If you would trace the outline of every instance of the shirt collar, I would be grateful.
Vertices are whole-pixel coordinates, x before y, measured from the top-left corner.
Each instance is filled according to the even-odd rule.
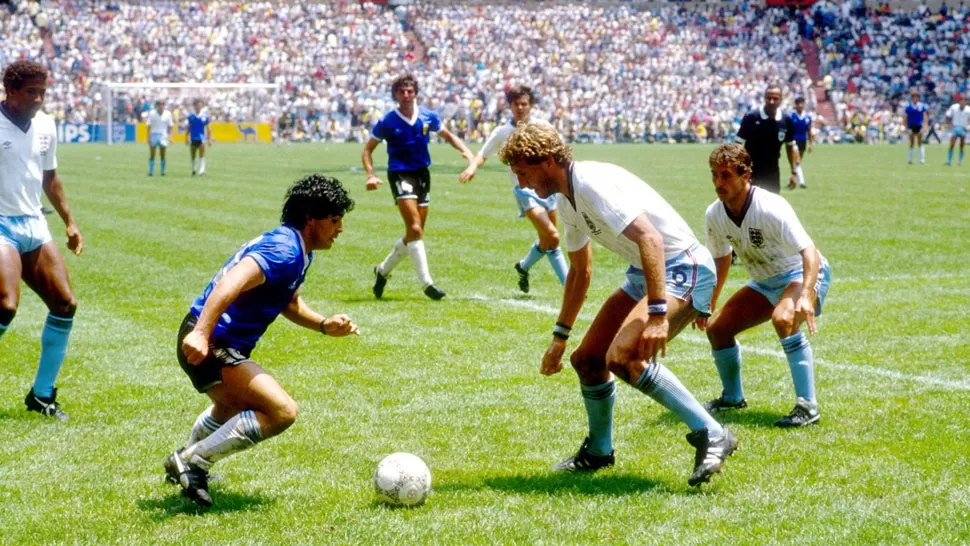
[[[782,121],[782,113],[781,108],[776,109],[775,121]],[[759,112],[762,120],[766,120],[770,118],[766,113],[763,106]]]
[[[27,119],[25,123],[23,123],[15,118],[9,111],[6,106],[6,102],[0,102],[0,113],[5,117],[13,124],[20,129],[25,133],[29,131],[32,123],[32,119]]]

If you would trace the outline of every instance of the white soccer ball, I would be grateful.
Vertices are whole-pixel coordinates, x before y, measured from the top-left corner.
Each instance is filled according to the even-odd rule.
[[[431,474],[427,465],[417,456],[407,453],[395,453],[386,457],[378,464],[374,477],[374,484],[377,495],[382,501],[395,506],[414,506],[423,503],[431,492]]]

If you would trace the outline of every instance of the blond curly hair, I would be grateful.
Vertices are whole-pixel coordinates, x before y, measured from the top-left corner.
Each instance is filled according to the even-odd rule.
[[[734,168],[736,173],[739,175],[752,172],[752,159],[744,147],[737,143],[727,143],[719,146],[713,150],[709,157],[709,164],[712,169],[717,166],[726,166]]]
[[[556,130],[547,124],[531,123],[521,124],[508,138],[499,153],[500,160],[505,164],[510,166],[524,160],[529,164],[539,164],[547,157],[551,156],[559,166],[567,166],[573,159],[573,149],[563,141]]]

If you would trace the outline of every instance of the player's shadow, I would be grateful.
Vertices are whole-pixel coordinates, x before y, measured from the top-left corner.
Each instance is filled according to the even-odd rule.
[[[657,480],[629,474],[599,473],[591,475],[577,474],[553,474],[526,476],[501,476],[486,478],[477,483],[447,482],[435,485],[434,490],[438,492],[461,491],[485,489],[491,489],[520,494],[554,494],[558,493],[594,496],[618,496],[637,495],[652,490],[674,492],[666,483]]]
[[[174,517],[189,515],[202,515],[246,511],[259,509],[265,505],[274,503],[276,499],[258,495],[251,495],[218,490],[212,491],[213,506],[206,508],[198,506],[182,495],[178,489],[173,486],[172,493],[160,498],[141,499],[136,503],[142,511],[146,512],[149,518],[156,522],[161,522]]]
[[[780,413],[762,411],[747,409],[741,410],[732,410],[721,412],[714,414],[714,418],[720,423],[728,425],[736,425],[773,428],[776,421],[784,415]],[[682,422],[676,415],[671,412],[666,412],[657,417],[656,424],[680,425]]]

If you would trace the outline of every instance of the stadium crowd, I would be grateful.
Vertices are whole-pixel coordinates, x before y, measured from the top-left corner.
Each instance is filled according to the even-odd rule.
[[[280,91],[157,91],[145,89],[114,93],[114,120],[141,121],[157,96],[167,96],[176,107],[201,94],[214,121],[275,121],[293,139],[363,140],[375,119],[394,106],[387,87],[393,76],[409,70],[419,78],[424,103],[438,111],[451,129],[464,139],[479,141],[508,116],[503,90],[524,82],[540,92],[539,111],[573,141],[721,140],[734,134],[745,111],[760,104],[766,81],[782,82],[788,104],[797,96],[807,97],[809,111],[815,111],[815,97],[799,43],[803,36],[817,41],[823,75],[837,114],[831,140],[860,131],[865,137],[903,134],[896,106],[911,87],[923,86],[927,100],[936,111],[950,104],[949,96],[964,90],[970,55],[962,10],[893,11],[821,2],[801,13],[784,8],[761,8],[739,3],[651,8],[626,5],[411,5],[406,12],[355,2],[284,4],[273,3],[138,1],[109,4],[68,0],[45,1],[46,28],[39,29],[27,14],[28,2],[21,0],[16,13],[0,12],[0,64],[23,58],[39,60],[56,75],[47,100],[47,109],[56,119],[80,123],[106,121],[106,82],[272,82],[281,84]]]

